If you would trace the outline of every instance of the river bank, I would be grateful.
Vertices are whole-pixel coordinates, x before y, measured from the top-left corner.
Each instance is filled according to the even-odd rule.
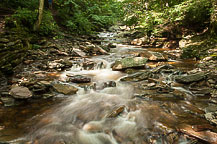
[[[34,50],[28,50],[21,64],[14,68],[14,74],[9,77],[1,76],[1,105],[0,112],[1,118],[0,141],[14,143],[21,141],[31,141],[34,143],[56,143],[64,141],[64,143],[124,143],[168,143],[193,142],[202,143],[206,142],[215,143],[217,135],[216,122],[215,114],[217,109],[216,104],[216,89],[217,79],[216,60],[211,57],[207,57],[200,61],[192,59],[184,60],[180,58],[180,51],[175,41],[173,46],[169,47],[157,47],[156,43],[161,46],[165,40],[161,39],[155,40],[155,48],[152,43],[146,43],[151,45],[142,46],[138,44],[139,40],[129,38],[125,28],[119,27],[108,32],[102,32],[97,36],[76,38],[66,34],[62,39],[46,39],[38,41],[38,48]]]

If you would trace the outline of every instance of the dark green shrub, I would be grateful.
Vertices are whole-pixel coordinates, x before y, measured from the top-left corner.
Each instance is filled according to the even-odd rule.
[[[210,18],[211,11],[210,11],[212,4],[211,6],[211,1],[207,0],[187,0],[171,8],[169,11],[171,17],[171,21],[174,22],[178,21],[179,22],[184,26],[195,27],[195,25],[198,26],[203,26],[207,23],[205,22],[209,22]]]
[[[18,28],[23,29],[27,28],[29,30],[33,29],[34,22],[36,21],[37,17],[37,12],[35,11],[30,10],[26,8],[19,8],[12,16],[7,18],[6,21],[6,27],[13,28]]]
[[[12,16],[7,18],[6,21],[6,28],[11,28],[14,30],[21,32],[33,33],[33,28],[35,23],[37,19],[37,10],[33,11],[26,8],[19,8]],[[44,11],[43,16],[42,22],[40,26],[40,28],[38,32],[41,35],[48,35],[53,33],[57,28],[57,27],[53,19],[52,15],[50,11]]]
[[[1,3],[8,8],[14,8],[16,9],[20,7],[21,8],[36,9],[37,9],[38,5],[38,0],[1,0]]]
[[[87,34],[103,29],[101,28],[106,28],[110,26],[116,22],[121,16],[121,11],[122,11],[120,2],[116,2],[116,0],[103,0],[99,1],[95,0],[88,1],[84,0],[67,0],[65,1],[61,0],[57,3],[58,11],[58,16],[61,20],[62,21],[62,25],[66,26],[68,29],[75,33]]]

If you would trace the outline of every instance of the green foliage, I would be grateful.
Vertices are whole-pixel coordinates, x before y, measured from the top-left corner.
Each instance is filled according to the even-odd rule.
[[[8,8],[24,8],[33,9],[37,9],[38,5],[38,0],[1,0],[1,3],[7,7]]]
[[[210,19],[211,9],[211,2],[206,0],[188,0],[176,5],[169,10],[169,16],[171,16],[171,21],[174,22],[178,21],[181,22],[182,25],[187,26],[191,26],[196,25],[203,26],[206,21],[207,23]]]
[[[37,18],[37,13],[38,15],[37,9],[33,11],[26,8],[19,8],[12,16],[7,18],[6,21],[6,26],[7,28],[11,28],[17,31],[22,32],[33,33],[33,27]],[[50,11],[44,11],[42,23],[38,32],[41,35],[48,35],[53,33],[57,28],[57,27],[53,19],[52,15]]]
[[[211,1],[207,0],[172,0],[168,1],[156,0],[125,0],[124,3],[126,19],[125,17],[125,23],[128,25],[133,25],[137,27],[139,27],[146,33],[151,33],[153,35],[157,34],[162,28],[162,26],[168,25],[181,26],[192,29],[196,28],[201,29],[208,25],[210,19],[211,9],[211,5],[212,7]]]
[[[75,33],[88,34],[101,29],[106,28],[112,25],[113,24],[120,18],[121,14],[121,3],[116,1],[117,0],[100,0],[102,1],[94,0],[89,0],[91,1],[83,0],[69,0],[63,1],[65,0],[61,0],[57,3],[58,9],[58,15],[62,22],[62,25],[66,26],[69,30]]]
[[[19,8],[12,16],[7,18],[6,21],[6,27],[12,28],[16,28],[28,30],[32,29],[35,21],[36,21],[37,16],[37,12],[35,11],[30,10],[26,8]]]
[[[51,11],[44,11],[43,16],[42,22],[40,26],[39,33],[41,35],[51,35],[55,33],[58,29],[58,27],[56,23],[53,18]]]
[[[163,13],[159,13],[152,11],[148,12],[147,12],[143,18],[142,17],[140,21],[141,25],[141,26],[144,30],[145,31],[148,33],[156,34],[160,31],[156,26],[163,24],[165,21],[164,16],[163,18]]]

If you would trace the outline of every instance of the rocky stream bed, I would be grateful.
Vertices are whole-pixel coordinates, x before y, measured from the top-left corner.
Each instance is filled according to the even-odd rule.
[[[64,39],[40,40],[40,49],[32,50],[26,50],[28,54],[24,57],[23,62],[14,68],[14,74],[6,77],[1,73],[0,88],[1,93],[0,100],[0,144],[16,143],[33,144],[114,144],[118,143],[127,144],[162,144],[166,143],[171,144],[180,143],[184,144],[199,143],[217,143],[217,71],[216,66],[217,62],[210,57],[208,57],[200,61],[179,59],[180,50],[177,46],[177,42],[165,42],[165,39],[159,38],[148,44],[142,39],[135,39],[132,41],[125,37],[127,33],[117,28],[115,32],[103,32],[96,36],[85,38],[80,38],[68,37]],[[8,41],[6,37],[5,39],[0,39],[0,45],[17,44]],[[166,43],[167,47],[163,47]]]

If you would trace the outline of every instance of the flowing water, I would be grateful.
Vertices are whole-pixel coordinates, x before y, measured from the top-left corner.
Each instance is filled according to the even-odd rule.
[[[137,87],[144,85],[138,82],[133,83],[121,82],[120,79],[128,74],[117,71],[112,71],[111,66],[112,62],[124,55],[128,55],[131,50],[139,48],[134,46],[118,44],[116,48],[112,50],[110,55],[92,57],[91,60],[98,64],[93,69],[89,70],[79,66],[73,67],[69,70],[58,75],[59,80],[65,80],[67,74],[81,75],[91,77],[94,88],[86,89],[79,87],[78,93],[67,98],[56,98],[55,100],[26,103],[14,108],[4,108],[0,110],[2,116],[1,123],[7,129],[0,131],[0,141],[12,141],[9,143],[22,143],[19,141],[26,141],[27,143],[42,144],[116,144],[120,143],[124,144],[173,143],[177,143],[186,144],[190,142],[189,138],[175,131],[180,124],[194,124],[209,123],[199,115],[203,113],[202,108],[206,105],[207,101],[206,99],[201,100],[193,99],[192,93],[181,86],[173,86],[172,89],[182,92],[186,94],[185,98],[170,99],[170,94],[164,99],[165,93],[156,97],[145,98],[135,95],[141,90]],[[190,63],[192,69],[195,62],[189,61],[187,67],[185,61],[170,61],[169,64],[173,64],[181,69],[188,68]],[[103,84],[112,81],[116,82],[116,87],[104,87]],[[173,79],[163,77],[164,85],[168,84]],[[106,38],[110,36],[113,37],[113,35],[107,35]],[[156,63],[150,63],[151,66]]]

